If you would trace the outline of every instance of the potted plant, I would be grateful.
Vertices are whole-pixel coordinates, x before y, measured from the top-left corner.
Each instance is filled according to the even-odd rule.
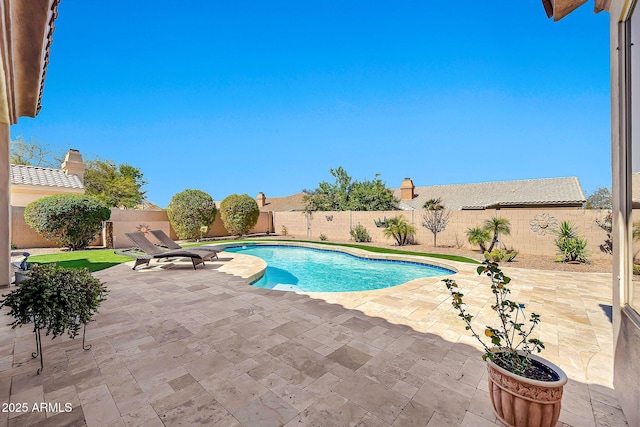
[[[84,326],[83,337],[83,349],[88,350],[91,346],[85,346],[85,338],[86,326],[109,291],[100,280],[92,276],[87,269],[74,269],[60,268],[53,265],[34,265],[30,271],[29,276],[22,281],[19,286],[0,300],[0,307],[10,307],[9,315],[15,319],[10,324],[13,328],[27,324],[33,323],[36,340],[36,351],[31,354],[33,358],[40,356],[40,367],[37,371],[38,375],[43,369],[41,330],[45,330],[46,335],[52,334],[54,338],[62,334],[66,331],[71,338],[75,338],[78,334],[81,326]]]
[[[530,337],[534,329],[540,322],[540,316],[532,312],[527,320],[524,309],[526,305],[517,303],[508,299],[510,278],[506,277],[495,262],[485,261],[477,270],[478,274],[486,274],[491,282],[491,290],[495,297],[495,301],[491,308],[497,313],[499,327],[487,326],[482,335],[491,340],[488,346],[471,323],[473,316],[466,311],[462,293],[458,291],[458,284],[452,279],[443,280],[451,294],[453,307],[459,311],[458,315],[466,324],[466,328],[482,345],[484,349],[483,360],[487,360],[489,390],[495,415],[506,425],[518,427],[554,427],[559,417],[564,384],[567,382],[567,376],[561,369],[552,363],[534,354],[544,349],[544,345],[539,339]]]

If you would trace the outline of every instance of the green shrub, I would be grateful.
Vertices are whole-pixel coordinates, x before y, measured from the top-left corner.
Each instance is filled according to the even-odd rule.
[[[102,228],[102,223],[110,218],[111,211],[106,205],[93,197],[74,194],[63,194],[45,197],[37,200],[26,206],[24,213],[25,222],[42,236],[57,243],[73,250],[85,248]]]
[[[478,227],[470,228],[466,229],[466,234],[468,242],[473,245],[477,245],[480,247],[480,251],[484,253],[486,250],[486,244],[491,238],[490,232],[482,228]]]
[[[195,239],[201,236],[201,227],[208,227],[215,221],[217,210],[213,198],[206,193],[200,190],[187,189],[173,196],[167,208],[167,214],[171,225],[180,239]]]
[[[588,263],[588,251],[586,250],[587,240],[583,238],[565,238],[557,241],[556,244],[560,257],[563,262],[573,262]]]
[[[415,232],[415,227],[408,223],[406,219],[401,215],[399,215],[386,221],[387,226],[384,230],[385,237],[393,237],[399,246],[407,245],[413,243],[413,239]]]
[[[351,239],[357,242],[371,242],[371,238],[367,230],[363,225],[359,224],[358,224],[350,229],[350,233]]]
[[[242,195],[234,194],[225,198],[221,203],[220,208],[222,221],[226,230],[231,234],[241,236],[248,233],[257,223],[260,213],[257,203],[253,198],[246,194]]]
[[[328,240],[328,236],[322,233],[319,235],[319,239],[322,241],[326,241]]]
[[[560,256],[559,260],[563,262],[573,262],[588,263],[588,259],[587,240],[579,236],[576,227],[571,223],[563,220],[557,232],[557,236],[555,243]]]
[[[636,275],[640,275],[640,264],[634,264],[633,267],[633,274]]]
[[[511,262],[517,256],[518,252],[514,250],[510,251],[497,249],[490,252],[488,251],[484,251],[484,256],[487,261],[496,262]]]

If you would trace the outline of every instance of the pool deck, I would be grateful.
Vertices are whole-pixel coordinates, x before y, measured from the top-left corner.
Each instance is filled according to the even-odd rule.
[[[264,261],[244,255],[221,252],[220,259],[194,271],[189,262],[153,263],[151,268],[132,271],[130,264],[122,264],[94,274],[106,282],[111,293],[86,331],[91,350],[83,351],[80,339],[44,339],[45,372],[35,375],[40,362],[30,356],[36,344],[30,327],[13,330],[3,324],[0,328],[0,391],[3,403],[27,403],[27,412],[0,412],[1,422],[10,425],[160,426],[165,425],[270,426],[487,426],[501,425],[492,414],[487,390],[486,369],[480,351],[451,307],[442,278],[419,279],[393,288],[367,292],[299,294],[248,287],[247,280],[264,269]],[[612,327],[607,314],[611,305],[611,274],[575,273],[504,268],[512,279],[513,299],[527,303],[527,309],[541,314],[540,338],[547,347],[542,355],[563,368],[568,376],[559,426],[622,426],[627,425],[612,387]],[[492,320],[491,295],[487,279],[476,275],[474,265],[436,261],[457,268],[456,279],[481,324]],[[33,403],[71,403],[73,411],[33,412]]]

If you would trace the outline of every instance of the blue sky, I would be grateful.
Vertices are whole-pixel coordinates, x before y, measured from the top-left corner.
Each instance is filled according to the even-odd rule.
[[[568,176],[578,176],[586,194],[601,186],[610,186],[609,42],[608,13],[593,14],[591,1],[558,23],[547,19],[540,1],[467,2],[409,1],[174,1],[94,1],[68,0],[60,3],[41,111],[37,119],[22,118],[11,130],[13,138],[20,135],[64,149],[78,148],[87,160],[97,156],[140,168],[149,184],[145,186],[149,200],[165,208],[173,194],[188,188],[204,190],[218,201],[232,193],[255,195],[262,190],[268,197],[289,195],[331,179],[328,169],[343,166],[354,179],[371,179],[378,173],[389,187],[398,187],[404,177],[411,177],[417,186]]]

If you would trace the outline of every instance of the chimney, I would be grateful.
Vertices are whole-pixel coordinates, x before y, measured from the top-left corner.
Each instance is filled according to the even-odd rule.
[[[84,185],[84,174],[86,167],[79,150],[73,149],[69,149],[62,164],[61,169],[64,170],[67,175],[76,175]]]
[[[414,197],[414,191],[415,187],[411,179],[409,178],[405,178],[400,186],[401,200],[412,200]]]
[[[264,193],[260,191],[256,198],[256,201],[259,207],[264,207],[266,204],[266,197]]]

